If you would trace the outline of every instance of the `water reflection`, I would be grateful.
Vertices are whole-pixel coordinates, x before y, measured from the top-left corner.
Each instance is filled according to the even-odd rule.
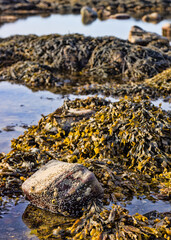
[[[22,134],[28,126],[32,125],[37,123],[41,117],[41,113],[45,115],[50,113],[63,104],[63,96],[59,94],[54,94],[50,92],[46,91],[41,91],[33,92],[29,89],[24,86],[20,85],[12,84],[8,82],[0,82],[0,100],[1,104],[0,113],[0,152],[5,152],[7,153],[10,149],[10,143],[11,139],[15,138]],[[13,127],[13,131],[6,131],[8,127]]]
[[[11,240],[13,239],[22,240],[55,239],[59,239],[56,236],[62,227],[62,234],[66,229],[72,225],[75,219],[69,217],[65,217],[36,207],[28,203],[28,201],[22,199],[18,204],[15,204],[14,201],[10,200],[7,205],[8,211],[6,211],[6,214],[3,214],[3,218],[0,218],[0,233],[1,231],[0,240]],[[128,209],[130,214],[132,215],[136,213],[144,214],[148,214],[152,211],[156,211],[160,213],[163,212],[171,212],[171,207],[170,202],[164,201],[151,201],[141,197],[137,198],[135,197],[129,202],[127,202],[125,208]]]
[[[127,20],[110,19],[103,21],[98,19],[89,25],[84,25],[81,20],[81,15],[65,15],[53,14],[46,18],[42,18],[41,16],[32,16],[25,19],[20,19],[13,23],[8,23],[3,25],[0,29],[0,37],[6,37],[17,34],[21,34],[25,35],[30,34],[35,34],[39,36],[41,35],[57,33],[61,34],[78,33],[88,36],[90,35],[94,37],[101,36],[108,36],[106,35],[115,36],[127,40],[130,29],[133,25],[137,25],[147,31],[152,31],[162,35],[162,27],[165,23],[170,22],[171,24],[171,20],[164,20],[159,23],[154,25],[155,24],[145,22],[131,18]]]
[[[21,200],[23,201],[19,202],[21,203],[15,204],[14,200],[6,199],[6,201],[0,212],[1,214],[2,212],[3,216],[4,217],[0,218],[0,239],[3,240],[13,240],[11,239],[23,240],[23,239],[28,240],[39,239],[37,238],[28,238],[24,236],[30,231],[23,222],[22,219],[22,215],[25,209],[29,202]]]
[[[171,211],[171,205],[169,201],[164,201],[160,200],[154,201],[156,200],[151,201],[145,198],[141,197],[138,199],[137,197],[133,197],[132,201],[129,201],[131,202],[127,204],[126,209],[128,209],[130,214],[132,215],[136,213],[145,214],[151,211],[166,212],[167,212]]]
[[[61,226],[63,230],[66,230],[69,226],[73,225],[72,224],[75,220],[68,217],[65,217],[61,215],[59,215],[43,210],[33,206],[34,205],[28,205],[24,212],[22,216],[22,219],[25,225],[30,229],[30,233],[29,235],[33,234],[37,236],[38,238],[43,239],[51,239],[57,235],[58,230],[59,232],[59,230]]]
[[[73,100],[76,98],[86,98],[88,96],[83,95],[82,96],[69,94],[65,95],[57,94],[47,91],[38,91],[34,92],[26,87],[21,85],[13,84],[6,82],[0,82],[0,100],[1,104],[0,113],[0,152],[4,152],[6,153],[10,151],[10,145],[11,139],[16,138],[24,132],[28,126],[32,125],[37,124],[42,114],[46,115],[52,112],[61,106],[62,106],[65,96],[71,100]],[[162,103],[161,107],[165,110],[171,110],[171,106],[169,102],[165,102],[161,99],[151,102],[158,107],[160,103]],[[106,98],[113,102],[118,100],[118,99],[111,97]],[[7,131],[7,129],[15,130],[13,131]],[[103,95],[98,95],[99,97],[103,97]],[[89,96],[93,95],[88,95]]]

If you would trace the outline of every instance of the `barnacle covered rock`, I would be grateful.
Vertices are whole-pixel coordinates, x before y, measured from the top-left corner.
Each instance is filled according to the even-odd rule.
[[[100,184],[97,180],[94,174],[82,165],[78,164],[65,163],[60,161],[52,160],[42,167],[23,183],[22,189],[28,200],[30,200],[32,204],[43,209],[46,209],[55,212],[61,213],[64,215],[79,215],[83,207],[87,206],[88,202],[92,201],[92,200],[97,198],[101,198],[103,194],[103,190]]]

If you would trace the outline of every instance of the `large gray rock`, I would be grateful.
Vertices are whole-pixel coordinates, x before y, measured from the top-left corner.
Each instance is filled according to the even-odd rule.
[[[86,206],[90,201],[94,200],[103,196],[103,189],[93,173],[91,172],[81,164],[77,164],[61,162],[56,160],[52,160],[41,168],[23,183],[22,189],[28,200],[30,200],[32,204],[43,209],[46,209],[56,213],[58,212],[64,215],[78,215],[82,212],[82,208]]]

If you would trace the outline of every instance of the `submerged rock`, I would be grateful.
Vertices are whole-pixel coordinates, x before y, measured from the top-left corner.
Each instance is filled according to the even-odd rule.
[[[88,204],[92,200],[101,197],[103,194],[103,189],[93,173],[86,168],[82,165],[78,164],[73,164],[62,162],[56,160],[52,160],[41,168],[23,183],[22,189],[28,199],[34,205],[43,209],[49,210],[53,212],[58,212],[64,215],[78,215],[82,212],[82,208]]]
[[[59,237],[59,227],[62,226],[63,231],[64,229],[67,230],[67,228],[72,226],[74,220],[72,219],[74,218],[70,218],[67,216],[63,216],[59,214],[55,214],[45,210],[43,210],[34,206],[30,204],[29,204],[25,210],[22,216],[22,220],[27,227],[39,238],[37,239],[45,239],[46,237],[47,236],[52,234],[52,228],[54,237]],[[37,231],[34,230],[36,229]]]

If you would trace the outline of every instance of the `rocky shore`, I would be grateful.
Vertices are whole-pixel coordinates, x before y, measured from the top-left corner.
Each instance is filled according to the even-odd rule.
[[[92,1],[88,0],[84,1],[80,0],[38,0],[11,0],[13,1],[7,0],[0,0],[0,23],[2,24],[6,22],[9,22],[17,20],[19,18],[25,17],[31,15],[44,14],[44,16],[54,13],[59,13],[63,14],[76,13],[78,14],[83,6],[88,6],[96,9],[96,10],[100,16],[101,11],[105,11],[110,12],[111,15],[117,13],[128,13],[134,17],[141,18],[145,14],[156,12],[160,13],[162,17],[166,18],[171,16],[170,14],[171,10],[171,4],[169,0],[161,0],[145,1],[137,0],[139,1],[131,0],[119,0],[115,1],[109,0],[100,0]]]
[[[53,34],[39,37],[35,35],[23,36],[19,35],[6,38],[0,38],[0,81],[8,81],[25,85],[34,90],[46,89],[57,93],[66,94],[70,93],[81,94],[99,94],[122,97],[118,102],[112,103],[104,98],[90,97],[86,99],[66,100],[63,105],[47,116],[43,115],[38,124],[30,127],[20,136],[12,141],[11,150],[8,154],[0,153],[0,216],[6,204],[6,198],[19,199],[23,194],[22,189],[32,203],[37,206],[62,215],[53,216],[29,205],[23,215],[23,220],[29,228],[34,229],[33,233],[41,239],[86,239],[90,240],[141,239],[170,239],[171,233],[171,215],[170,211],[161,213],[154,211],[143,215],[139,213],[132,215],[124,208],[117,204],[126,204],[133,199],[142,196],[149,200],[156,202],[160,200],[171,202],[171,141],[170,132],[171,113],[153,105],[150,100],[163,97],[165,101],[170,101],[171,89],[171,47],[167,39],[134,26],[131,30],[127,41],[112,37],[87,37],[78,34],[62,35]],[[70,12],[78,13],[84,5],[95,7],[97,12],[106,10],[111,13],[124,12],[141,14],[156,10],[169,16],[171,4],[169,0],[157,1],[96,1],[57,1],[40,0],[6,1],[0,0],[1,20],[9,17],[10,21],[32,14],[59,12],[63,13]],[[58,168],[58,178],[50,181],[54,176]],[[47,224],[42,225],[42,217]],[[42,178],[46,173],[49,179]],[[50,165],[51,171],[47,170]]]

